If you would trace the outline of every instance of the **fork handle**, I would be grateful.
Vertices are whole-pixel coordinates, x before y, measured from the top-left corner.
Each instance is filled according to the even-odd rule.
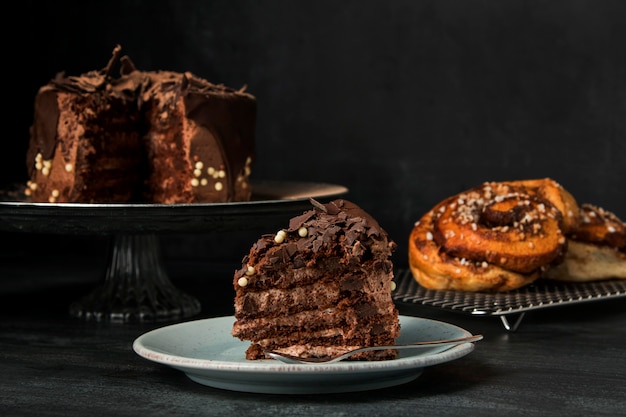
[[[456,344],[470,342],[475,342],[483,339],[483,335],[479,334],[460,338],[441,341],[436,341],[416,342],[411,344],[405,345],[389,346],[388,349],[402,349],[419,347],[440,346],[452,344]]]
[[[341,356],[349,356],[358,353],[377,350],[398,349],[408,349],[430,347],[436,346],[457,345],[463,343],[475,342],[480,340],[484,337],[480,334],[474,335],[460,338],[434,341],[419,342],[403,345],[374,346],[361,348],[353,350]]]

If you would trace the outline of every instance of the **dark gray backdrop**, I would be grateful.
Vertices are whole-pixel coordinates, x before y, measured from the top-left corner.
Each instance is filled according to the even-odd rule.
[[[20,1],[12,15],[5,15],[5,26],[11,21],[12,32],[6,35],[5,68],[10,74],[5,104],[6,148],[0,155],[0,182],[25,182],[24,158],[32,115],[32,101],[38,88],[61,70],[73,75],[103,67],[118,42],[141,69],[191,71],[213,82],[239,87],[245,84],[258,101],[257,162],[253,171],[255,178],[329,182],[348,186],[349,198],[371,212],[399,245],[395,263],[406,264],[406,241],[413,223],[439,200],[485,181],[552,177],[569,189],[579,201],[598,204],[626,219],[626,1],[534,1],[408,0],[384,1],[311,1],[194,0],[60,1],[50,2]],[[4,237],[13,246],[20,236]]]

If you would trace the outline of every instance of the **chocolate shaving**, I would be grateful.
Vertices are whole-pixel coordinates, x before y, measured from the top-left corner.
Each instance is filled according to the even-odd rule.
[[[288,243],[285,248],[287,256],[290,258],[296,253],[297,253],[298,249],[297,244],[293,243]]]
[[[102,75],[106,78],[108,78],[117,62],[118,62],[121,51],[121,45],[118,44],[114,49],[112,55],[112,56],[107,65],[102,71]]]
[[[297,230],[308,220],[315,216],[315,214],[316,214],[314,210],[310,210],[298,216],[291,219],[289,223],[289,231],[293,231]]]
[[[129,56],[125,55],[120,60],[120,74],[123,75],[127,75],[137,70],[136,66],[130,58]]]
[[[335,200],[326,205],[327,213],[331,215],[339,215],[339,219],[343,219],[347,218],[347,213],[343,212],[342,207],[343,209],[343,200]]]
[[[325,213],[328,213],[328,211],[325,205],[312,198],[309,198],[310,203],[316,208],[320,210]]]

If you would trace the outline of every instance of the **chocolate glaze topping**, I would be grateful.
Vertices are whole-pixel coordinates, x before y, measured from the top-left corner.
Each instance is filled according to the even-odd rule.
[[[394,251],[397,246],[395,242],[389,240],[387,234],[374,218],[354,203],[341,199],[324,204],[310,198],[313,208],[291,219],[289,223],[289,228],[285,230],[287,237],[283,244],[277,245],[274,240],[275,235],[264,235],[253,246],[251,253],[244,258],[244,267],[236,274],[239,278],[245,274],[245,265],[249,262],[256,264],[261,258],[266,257],[268,262],[259,264],[259,268],[270,269],[275,269],[292,262],[294,269],[306,266],[308,261],[322,251],[328,261],[338,257],[349,263],[361,262],[367,251],[361,243],[367,240],[388,241],[389,250]],[[334,247],[334,242],[344,248],[342,253],[329,254],[325,252]],[[306,237],[299,236],[298,231],[304,227],[307,231]]]
[[[308,231],[307,237],[296,240],[297,251],[309,249],[316,253],[325,245],[335,240],[342,230],[344,238],[341,242],[343,246],[351,246],[364,234],[368,237],[374,237],[379,238],[386,235],[377,222],[369,214],[353,203],[342,199],[333,201],[327,204],[320,205],[316,200],[310,199],[314,209],[308,211],[297,217],[291,219],[287,231],[295,234],[303,225]]]

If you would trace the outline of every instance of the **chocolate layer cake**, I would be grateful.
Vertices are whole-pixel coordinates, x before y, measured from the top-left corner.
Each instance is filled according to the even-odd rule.
[[[244,91],[213,84],[192,74],[163,71],[147,72],[137,70],[128,57],[120,57],[121,49],[118,45],[105,69],[67,78],[63,73],[41,88],[35,98],[35,110],[27,158],[30,179],[26,191],[34,202],[126,202],[179,203],[245,201],[250,199],[251,191],[248,182],[255,150],[256,98]],[[112,76],[113,69],[120,63],[120,76]]]
[[[246,353],[246,358],[252,360],[265,358],[263,350],[275,350],[303,357],[321,357],[340,354],[358,347],[382,345],[393,345],[400,332],[398,313],[390,295],[393,288],[393,268],[391,257],[396,245],[374,219],[354,203],[339,199],[324,205],[311,199],[314,208],[290,220],[288,228],[261,237],[242,260],[242,267],[234,273],[235,302],[235,321],[231,335],[252,342]],[[351,360],[380,360],[397,358],[397,349],[363,353],[352,356]]]

